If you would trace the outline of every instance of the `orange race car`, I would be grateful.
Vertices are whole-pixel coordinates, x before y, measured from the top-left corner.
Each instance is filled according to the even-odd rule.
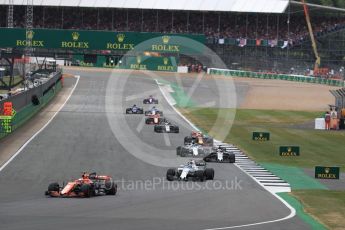
[[[155,114],[157,115],[149,115],[149,117],[145,119],[145,124],[161,124],[161,123],[166,121],[166,119],[160,116],[162,115],[159,114]]]
[[[190,136],[186,136],[184,139],[184,143],[185,145],[192,144],[197,144],[205,146],[213,146],[213,138],[203,134],[202,132],[198,131],[192,131]]]
[[[113,182],[113,179],[109,176],[102,175],[98,175],[95,173],[91,173],[89,174],[85,172],[82,174],[82,178],[69,182],[65,186],[60,187],[58,183],[53,183],[49,184],[48,189],[44,194],[51,197],[89,197],[103,195],[115,195],[117,191],[117,184]]]

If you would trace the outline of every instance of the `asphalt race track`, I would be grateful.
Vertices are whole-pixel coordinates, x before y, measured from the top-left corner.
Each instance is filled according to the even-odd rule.
[[[152,78],[136,73],[127,78],[117,72],[113,74],[98,72],[74,71],[73,73],[81,76],[78,86],[69,101],[49,125],[35,138],[31,141],[17,157],[0,172],[0,229],[84,229],[209,229],[251,224],[284,218],[290,214],[290,210],[280,201],[261,187],[233,164],[210,164],[215,170],[215,185],[210,182],[178,182],[174,183],[163,181],[168,167],[187,161],[176,156],[175,148],[183,143],[183,137],[189,134],[192,129],[186,122],[179,117],[161,95],[156,83]],[[118,182],[119,190],[117,196],[96,197],[89,199],[70,199],[48,198],[43,195],[50,182],[60,182],[79,177],[82,171],[95,171],[99,173],[112,175]],[[157,108],[162,109],[166,117],[180,126],[180,134],[157,134],[153,132],[153,126],[144,125],[143,115],[124,115],[125,107],[135,104],[143,108],[142,99],[151,94],[159,98],[160,102]],[[297,216],[287,220],[259,225],[247,226],[240,229],[309,229]],[[216,189],[216,184],[222,187],[228,185],[228,189]],[[133,181],[137,182],[138,186],[131,186]],[[201,80],[203,85],[208,82]]]

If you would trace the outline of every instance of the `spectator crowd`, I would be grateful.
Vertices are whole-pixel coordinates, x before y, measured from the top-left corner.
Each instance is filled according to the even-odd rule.
[[[216,43],[220,40],[228,38],[235,39],[272,39],[288,41],[290,45],[299,44],[309,38],[307,27],[303,13],[297,14],[292,14],[289,18],[286,13],[282,14],[251,14],[231,12],[217,13],[219,12],[197,12],[152,10],[128,9],[86,8],[56,7],[46,7],[36,6],[34,9],[34,28],[80,29],[85,30],[133,31],[148,32],[177,33],[190,33],[205,34],[208,39]],[[311,18],[315,35],[319,36],[345,28],[345,17],[318,16]],[[14,6],[14,27],[25,27],[25,6]],[[7,15],[7,6],[3,5],[0,8],[0,27],[6,27]]]

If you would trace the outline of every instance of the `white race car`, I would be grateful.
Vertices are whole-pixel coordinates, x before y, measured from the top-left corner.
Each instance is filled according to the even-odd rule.
[[[198,161],[190,160],[184,165],[179,166],[181,167],[175,168],[171,168],[167,170],[167,172],[166,177],[168,181],[179,180],[183,180],[187,181],[187,180],[191,179],[194,181],[200,180],[198,181],[213,180],[214,178],[214,169],[212,168],[208,168],[206,167],[206,163],[203,161]]]

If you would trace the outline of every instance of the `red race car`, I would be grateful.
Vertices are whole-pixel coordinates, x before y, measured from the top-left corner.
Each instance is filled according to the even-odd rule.
[[[88,174],[89,173],[83,172],[82,178],[69,182],[65,186],[60,187],[58,183],[53,183],[49,184],[48,189],[44,194],[51,197],[88,197],[104,195],[115,195],[117,191],[117,184],[113,182],[113,180],[110,176],[102,175],[97,175],[96,173],[92,173]]]

